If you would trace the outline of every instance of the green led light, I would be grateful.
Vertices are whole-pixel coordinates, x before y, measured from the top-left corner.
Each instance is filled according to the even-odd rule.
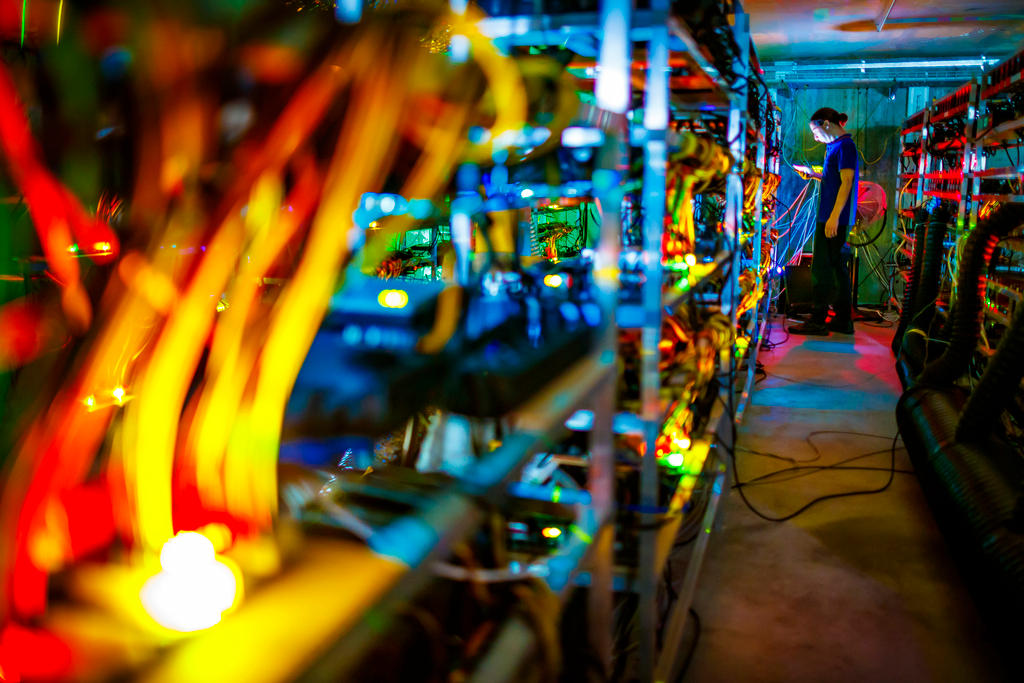
[[[561,489],[559,486],[555,486],[551,497],[551,501],[555,503],[559,503],[561,496]]]
[[[593,542],[593,538],[583,530],[574,524],[569,526],[569,530],[578,538],[585,543],[589,544]]]

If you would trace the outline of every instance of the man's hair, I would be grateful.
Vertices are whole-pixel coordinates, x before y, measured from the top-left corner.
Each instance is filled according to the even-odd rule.
[[[845,113],[841,113],[831,108],[825,107],[816,111],[810,118],[811,121],[829,121],[838,125],[845,125],[848,119],[847,115]]]

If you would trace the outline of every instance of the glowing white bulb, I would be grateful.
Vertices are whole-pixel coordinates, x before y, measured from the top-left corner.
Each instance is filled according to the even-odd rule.
[[[161,567],[168,572],[176,572],[187,571],[193,566],[207,562],[215,561],[215,551],[212,542],[204,536],[195,532],[181,532],[164,544],[160,554]]]
[[[146,610],[153,619],[166,628],[182,632],[204,630],[220,622],[223,613],[236,602],[237,581],[233,570],[217,558],[212,542],[203,535],[193,532],[182,532],[164,543],[160,556],[162,571],[149,579],[140,591],[140,598]]]
[[[405,307],[409,300],[408,294],[403,290],[382,290],[378,296],[378,302],[382,307],[395,309]]]
[[[123,387],[119,386],[112,390],[112,395],[119,404],[123,402],[125,395],[125,391]]]
[[[380,199],[380,208],[383,213],[390,214],[396,207],[396,203],[394,198],[390,196],[385,196]]]

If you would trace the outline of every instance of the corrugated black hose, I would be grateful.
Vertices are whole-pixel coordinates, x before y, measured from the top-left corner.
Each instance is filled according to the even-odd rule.
[[[935,304],[939,291],[942,264],[945,256],[944,241],[948,231],[949,211],[944,205],[933,212],[927,224],[922,266],[919,274],[913,306],[913,314],[908,323],[908,328],[912,326],[923,329],[927,329],[935,309]]]
[[[944,242],[948,229],[949,212],[947,208],[941,207],[934,211],[927,225],[922,264],[916,284],[916,291],[911,310],[913,314],[904,333],[902,343],[902,353],[907,373],[911,379],[918,374],[929,357],[929,330],[934,316],[939,289],[942,265],[945,255]],[[911,334],[912,331],[925,332],[921,334]]]
[[[914,233],[913,257],[909,279],[904,290],[902,308],[897,329],[892,341],[892,348],[894,355],[898,355],[902,345],[902,338],[914,314],[913,307],[923,265],[924,247],[928,213],[925,209],[920,208],[915,211],[913,219]]]

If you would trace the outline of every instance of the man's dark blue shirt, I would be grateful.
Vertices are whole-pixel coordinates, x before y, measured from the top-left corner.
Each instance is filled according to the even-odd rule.
[[[827,222],[835,205],[841,183],[840,170],[851,168],[854,172],[854,181],[848,200],[841,213],[838,222],[839,226],[850,226],[856,218],[857,197],[859,177],[859,164],[858,153],[852,138],[848,133],[826,144],[826,151],[822,174],[820,199],[818,213],[818,222],[822,223]]]

